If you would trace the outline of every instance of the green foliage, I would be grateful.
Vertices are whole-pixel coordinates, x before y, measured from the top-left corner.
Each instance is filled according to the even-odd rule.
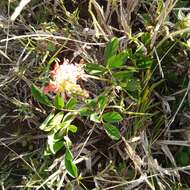
[[[95,75],[99,76],[103,75],[106,71],[106,68],[103,66],[98,64],[88,63],[87,63],[85,67],[86,72],[91,75]]]
[[[133,78],[126,80],[126,83],[122,83],[121,86],[125,89],[131,92],[138,91],[142,90],[141,89],[141,85],[140,80],[134,77],[135,78]]]
[[[55,133],[50,133],[48,134],[47,147],[45,151],[44,150],[44,155],[47,156],[52,154],[56,154],[64,145],[64,143],[63,139],[62,139]]]
[[[49,99],[42,91],[43,90],[40,90],[37,86],[33,85],[32,84],[31,92],[32,96],[38,101],[43,104],[50,106],[52,105]]]
[[[78,129],[75,125],[69,125],[68,128],[68,130],[72,132],[72,133],[76,133]]]
[[[123,71],[114,72],[113,75],[114,78],[120,81],[127,80],[133,78],[134,74],[136,71],[125,70]]]
[[[70,176],[75,178],[76,177],[78,176],[77,168],[73,161],[73,157],[71,152],[67,147],[66,152],[64,158],[64,160],[65,166]]]
[[[106,122],[119,122],[123,120],[122,116],[117,112],[106,112],[108,113],[104,113],[102,116],[103,120]]]
[[[59,94],[54,97],[53,110],[41,125],[40,129],[46,132],[48,137],[47,144],[44,154],[47,155],[54,155],[63,150],[65,150],[64,161],[65,168],[70,176],[74,178],[78,177],[78,170],[71,151],[72,149],[72,141],[69,135],[72,132],[74,137],[78,129],[76,125],[71,124],[76,117],[84,118],[98,128],[107,134],[109,138],[115,141],[119,141],[122,136],[118,127],[119,126],[123,125],[123,120],[127,117],[127,113],[134,114],[138,112],[142,115],[147,112],[147,107],[152,103],[149,102],[149,94],[150,90],[142,87],[141,75],[152,67],[153,61],[150,56],[145,56],[143,51],[133,51],[130,47],[123,51],[119,51],[119,38],[113,38],[106,46],[104,54],[104,61],[105,65],[91,63],[87,63],[84,70],[89,74],[92,79],[99,80],[101,81],[102,85],[106,87],[98,91],[95,97],[91,99],[90,98],[83,101],[80,100],[76,97],[72,97],[66,102]],[[135,118],[134,125],[134,135],[141,127],[146,122],[148,117]],[[134,104],[138,109],[134,112],[129,111],[125,104],[125,99],[132,102],[129,108]],[[43,98],[48,98],[42,93],[38,89],[35,97],[39,97],[37,101],[44,102]],[[140,35],[147,44],[150,39],[148,35]],[[141,97],[142,90],[146,92],[147,96]]]
[[[181,147],[178,151],[176,155],[176,159],[179,165],[182,166],[186,166],[190,164],[190,148],[188,147]]]
[[[78,110],[78,111],[81,117],[86,117],[90,116],[93,112],[90,108],[86,107],[84,107]]]
[[[74,117],[73,115],[69,113],[65,115],[64,116],[64,112],[61,111],[56,114],[52,112],[45,120],[42,124],[41,123],[40,129],[49,133],[48,134],[47,146],[44,152],[44,155],[47,156],[54,154],[55,154],[59,151],[65,146],[66,148],[65,156],[64,157],[64,161],[66,169],[70,176],[74,177],[78,177],[77,168],[73,161],[73,157],[70,148],[72,146],[72,142],[70,140],[68,136],[69,131],[73,133],[77,133],[77,128],[76,126],[71,124],[72,120],[73,122]]]
[[[66,109],[71,110],[75,107],[77,102],[76,98],[70,98],[66,105]]]
[[[118,68],[122,66],[125,62],[125,61],[128,57],[128,52],[126,51],[127,52],[123,52],[116,55],[114,55],[110,57],[109,58],[107,62],[107,66],[111,69]]]
[[[102,95],[103,96],[99,96],[98,98],[98,102],[97,100],[98,104],[99,109],[104,109],[106,106],[108,102],[108,101],[107,97]]]
[[[52,120],[55,115],[55,113],[53,112],[49,114],[49,115],[40,126],[39,128],[44,131],[50,131],[48,130],[47,129],[48,125],[51,120]]]
[[[71,124],[75,116],[69,113],[65,115],[63,111],[61,111],[56,114],[54,112],[50,113],[50,114],[41,125],[40,128],[42,130],[46,132],[48,132],[48,140],[47,147],[45,151],[45,155],[47,155],[56,154],[65,144],[66,143],[64,138],[68,135],[69,131],[73,132],[71,133],[76,133],[77,129],[77,127],[76,126]],[[67,138],[66,138],[67,140],[69,139]]]
[[[115,37],[111,39],[107,45],[105,49],[104,56],[106,65],[107,63],[108,65],[108,60],[112,57],[117,54],[117,51],[119,46],[119,42],[118,38]]]
[[[96,113],[92,113],[90,116],[90,120],[94,122],[98,123],[102,122],[100,120],[100,116]]]
[[[104,126],[106,132],[109,137],[114,140],[119,140],[121,136],[119,131],[117,127],[111,124],[107,123],[105,123]]]
[[[146,69],[151,67],[153,62],[151,58],[142,56],[142,54],[140,54],[138,59],[137,60],[137,65],[139,68]],[[135,55],[135,56],[139,56],[137,55],[139,54]]]
[[[132,180],[137,180],[140,175],[135,164],[142,164],[141,172],[147,175],[147,180],[141,184],[145,189],[167,189],[170,184],[170,189],[187,189],[185,176],[181,181],[170,169],[169,157],[173,162],[172,153],[178,167],[171,170],[177,170],[179,166],[188,166],[190,162],[189,148],[185,147],[179,149],[171,144],[161,152],[156,140],[165,140],[169,143],[173,140],[179,143],[184,136],[178,135],[180,130],[174,130],[180,125],[181,129],[188,124],[188,97],[182,97],[188,95],[188,60],[190,46],[189,33],[189,1],[185,0],[175,1],[154,0],[125,2],[121,4],[114,0],[105,2],[94,0],[77,2],[76,0],[68,1],[45,1],[41,4],[36,0],[31,1],[22,11],[14,24],[8,22],[7,12],[12,14],[20,1],[8,1],[2,0],[0,4],[3,8],[3,15],[0,15],[0,28],[8,30],[11,36],[7,39],[5,33],[1,35],[4,40],[0,40],[2,44],[0,77],[1,97],[12,103],[17,108],[11,107],[11,115],[0,114],[0,125],[7,125],[7,119],[12,117],[12,113],[14,109],[14,120],[18,121],[20,125],[25,127],[23,137],[23,128],[19,128],[17,132],[11,133],[16,128],[11,126],[11,130],[5,133],[6,137],[1,139],[2,152],[10,147],[11,154],[6,155],[11,170],[7,170],[3,157],[1,164],[2,170],[0,177],[2,189],[12,189],[16,184],[20,185],[17,179],[22,175],[21,188],[56,189],[64,188],[69,189],[98,189],[121,189]],[[84,67],[86,74],[86,80],[78,80],[77,84],[89,91],[89,98],[65,95],[64,97],[52,93],[46,96],[41,89],[34,85],[31,88],[31,94],[23,84],[46,84],[48,79],[53,79],[50,71],[56,61],[63,64],[65,58],[69,58],[71,63],[77,63],[82,57],[85,61]],[[158,171],[154,168],[154,164],[148,162],[154,158],[162,172],[157,178]],[[40,150],[43,145],[44,133],[47,139],[43,157]],[[39,144],[35,150],[26,147],[27,143],[34,147]],[[44,120],[39,127],[33,127],[37,122]],[[168,121],[172,121],[171,129],[166,128]],[[39,134],[38,128],[43,131],[43,135]],[[15,69],[15,59],[19,64]],[[29,125],[30,130],[29,138],[27,131]],[[36,100],[38,104],[31,99],[31,95]],[[21,157],[23,164],[17,162]],[[2,100],[2,109],[6,104]],[[113,38],[108,42],[113,35],[119,36]],[[12,178],[16,181],[12,186]],[[20,22],[25,26],[20,28]],[[10,86],[12,80],[14,87]],[[37,135],[30,138],[31,134]],[[19,147],[24,144],[24,149]],[[22,155],[16,155],[21,151]],[[104,138],[106,134],[109,138]],[[11,176],[11,180],[6,180]]]
[[[57,109],[61,109],[64,108],[64,100],[60,95],[56,95],[54,100],[54,104]]]
[[[40,127],[41,130],[48,132],[55,129],[61,122],[63,118],[64,114],[64,112],[58,112],[55,116],[54,113],[51,113],[42,124]]]

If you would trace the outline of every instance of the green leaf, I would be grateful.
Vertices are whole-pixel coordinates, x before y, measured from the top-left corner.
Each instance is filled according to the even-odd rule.
[[[127,80],[127,82],[125,84],[121,85],[123,87],[127,90],[131,92],[138,91],[142,90],[141,89],[141,87],[140,80],[136,78],[134,78]]]
[[[43,104],[50,106],[52,105],[50,101],[47,96],[43,93],[43,91],[36,86],[34,85],[32,85],[31,92],[32,96],[38,101]]]
[[[88,65],[87,63],[85,69],[88,74],[93,75],[102,75],[106,72],[106,68],[101,65],[97,64],[88,63]]]
[[[107,97],[103,96],[99,96],[98,99],[98,106],[100,109],[104,109],[106,106],[108,102],[108,101]]]
[[[49,114],[49,115],[40,126],[39,128],[42,130],[47,131],[46,129],[48,125],[48,124],[54,116],[56,114],[53,112]]]
[[[93,99],[87,99],[86,102],[87,105],[94,108],[97,104],[97,99],[95,98]]]
[[[153,62],[153,60],[148,57],[144,57],[142,58],[137,61],[137,65],[138,67],[143,69],[150,68],[152,66]]]
[[[66,148],[65,157],[65,159],[70,160],[74,159],[73,158],[72,152],[71,152],[69,148]]]
[[[64,117],[63,121],[67,121],[71,122],[76,118],[76,114],[73,112],[68,112]]]
[[[190,155],[186,152],[181,152],[179,160],[180,160],[180,164],[183,166],[185,166],[189,165],[190,161]]]
[[[109,58],[115,55],[116,55],[119,45],[119,39],[115,37],[111,39],[108,43],[105,49],[104,55],[105,59],[105,63],[107,64]]]
[[[90,120],[97,123],[100,123],[100,118],[98,114],[94,112],[94,114],[93,112],[90,116]]]
[[[69,175],[74,178],[78,176],[77,168],[75,164],[74,165],[73,161],[65,159],[65,166],[67,170]]]
[[[120,133],[117,127],[113,125],[106,123],[104,124],[105,130],[106,132],[109,137],[114,140],[119,140],[121,138]]]
[[[125,63],[125,60],[128,56],[128,52],[126,51],[127,52],[123,52],[119,54],[113,56],[108,59],[107,65],[110,69],[117,68],[121,66]]]
[[[115,72],[113,73],[113,77],[117,79],[118,80],[125,80],[133,77],[134,73],[134,71],[125,70],[123,71]]]
[[[55,154],[60,150],[62,150],[60,149],[64,147],[64,142],[62,139],[61,141],[53,142],[55,143],[51,146],[50,151],[54,154]]]
[[[56,95],[54,100],[54,104],[57,109],[61,109],[64,108],[64,102],[63,98],[59,95]]]
[[[77,126],[73,125],[69,125],[68,130],[69,128],[69,131],[73,132],[71,133],[76,133],[78,129]]]
[[[69,98],[71,99],[67,102],[66,107],[67,109],[71,110],[75,107],[77,102],[76,98]]]
[[[44,131],[51,131],[52,129],[57,127],[61,122],[64,116],[64,112],[60,112],[56,114],[49,122],[46,126],[46,127],[43,128]]]
[[[118,122],[123,120],[122,116],[117,112],[106,112],[108,113],[104,113],[102,116],[103,120],[107,122]]]
[[[142,36],[141,35],[141,40],[145,46],[149,45],[151,42],[151,34],[148,32],[144,32]]]
[[[64,121],[66,122],[62,122],[59,126],[61,130],[60,129],[58,133],[61,135],[64,135],[66,132],[68,130],[74,133],[78,132],[77,131],[77,127],[75,125],[71,125],[71,122],[69,121]]]
[[[72,146],[72,142],[70,139],[67,135],[66,136],[64,136],[64,140],[65,140],[65,145],[68,150]],[[73,155],[71,154],[71,155]],[[71,153],[71,152],[70,152]]]
[[[49,146],[47,146],[46,149],[45,149],[43,154],[45,155],[43,156],[47,156],[52,155],[52,152],[50,150]]]
[[[51,133],[53,134],[49,134],[48,137],[48,148],[52,154],[56,154],[64,145],[64,140],[59,138],[60,137],[57,137],[55,133]]]
[[[56,125],[60,124],[63,118],[64,114],[64,113],[65,112],[61,111],[57,113],[54,118],[50,121],[49,125]]]
[[[74,165],[72,158],[73,160],[72,155],[69,149],[66,149],[65,158],[64,156],[64,161],[66,169],[67,170],[69,175],[74,178],[78,176],[77,168],[75,164]]]
[[[80,116],[84,117],[85,116],[90,116],[93,112],[93,111],[86,107],[82,107],[84,108],[80,108],[79,111]]]
[[[71,123],[71,121],[63,121],[65,122],[61,122],[59,125],[60,129],[67,129]]]

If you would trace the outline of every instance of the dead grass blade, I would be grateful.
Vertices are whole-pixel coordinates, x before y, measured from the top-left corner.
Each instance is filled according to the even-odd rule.
[[[156,41],[160,28],[163,26],[166,19],[166,18],[172,10],[175,5],[176,4],[178,0],[174,1],[175,0],[167,0],[166,2],[162,2],[162,10],[160,14],[157,19],[158,20],[153,33],[150,47],[153,48],[154,45]]]
[[[15,21],[18,16],[19,16],[21,12],[28,3],[30,3],[31,0],[21,0],[19,4],[16,8],[14,12],[11,16],[11,21]]]

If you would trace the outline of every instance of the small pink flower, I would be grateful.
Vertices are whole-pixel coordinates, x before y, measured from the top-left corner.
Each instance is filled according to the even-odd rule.
[[[45,94],[48,94],[50,92],[56,92],[58,87],[54,84],[52,82],[48,82],[50,83],[46,86],[45,86],[43,90]]]
[[[69,60],[65,58],[63,64],[55,63],[53,70],[50,72],[52,80],[49,83],[45,88],[44,86],[44,93],[54,92],[55,93],[59,93],[63,95],[64,97],[67,96],[71,96],[72,94],[76,94],[81,96],[88,97],[88,92],[81,88],[79,84],[77,84],[77,81],[80,79],[87,79],[85,78],[84,65],[82,59],[79,64],[77,64],[69,63]]]

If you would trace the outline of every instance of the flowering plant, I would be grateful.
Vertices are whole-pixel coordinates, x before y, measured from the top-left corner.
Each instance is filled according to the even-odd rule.
[[[65,151],[64,160],[65,168],[71,177],[78,177],[78,173],[74,158],[72,154],[72,142],[69,137],[69,133],[77,133],[77,126],[73,125],[75,119],[81,117],[89,118],[90,121],[96,123],[100,126],[102,125],[104,130],[110,138],[117,141],[121,139],[120,131],[116,123],[122,122],[123,118],[122,114],[115,110],[116,107],[122,108],[122,106],[112,105],[113,109],[107,109],[110,103],[112,104],[118,101],[119,97],[115,98],[114,90],[116,89],[123,90],[119,88],[121,82],[125,84],[129,81],[127,77],[131,76],[130,80],[134,83],[135,80],[132,81],[132,74],[130,75],[128,70],[123,70],[124,59],[128,56],[128,52],[116,53],[119,46],[119,40],[116,38],[109,42],[105,52],[106,57],[105,62],[106,66],[97,64],[89,63],[84,65],[82,60],[78,63],[71,63],[68,59],[64,59],[63,63],[56,62],[53,68],[50,72],[50,76],[51,78],[48,85],[43,88],[43,92],[33,84],[32,89],[32,93],[35,99],[44,104],[53,108],[51,112],[41,125],[39,128],[47,133],[47,146],[44,152],[44,155],[50,155],[55,154],[65,146]],[[80,86],[79,80],[86,80],[88,78],[96,79],[107,82],[111,85],[109,89],[106,88],[103,92],[92,99],[89,99],[82,104],[77,104],[77,98],[72,96],[87,98],[90,94]],[[57,94],[52,102],[45,94],[50,92]],[[101,78],[104,76],[109,77],[109,73],[112,80]],[[67,97],[71,97],[68,102],[63,100],[68,98]],[[85,71],[83,70],[85,65]]]
[[[63,64],[59,64],[58,62],[55,63],[54,68],[50,73],[52,78],[47,86],[44,87],[44,93],[46,94],[50,92],[53,92],[57,94],[61,94],[64,99],[68,98],[67,97],[75,94],[87,98],[89,95],[87,91],[81,88],[82,87],[78,84],[77,83],[79,79],[87,80],[86,79],[84,70],[84,66],[83,61],[82,59],[79,64],[75,63],[69,63],[69,60],[65,58]]]

